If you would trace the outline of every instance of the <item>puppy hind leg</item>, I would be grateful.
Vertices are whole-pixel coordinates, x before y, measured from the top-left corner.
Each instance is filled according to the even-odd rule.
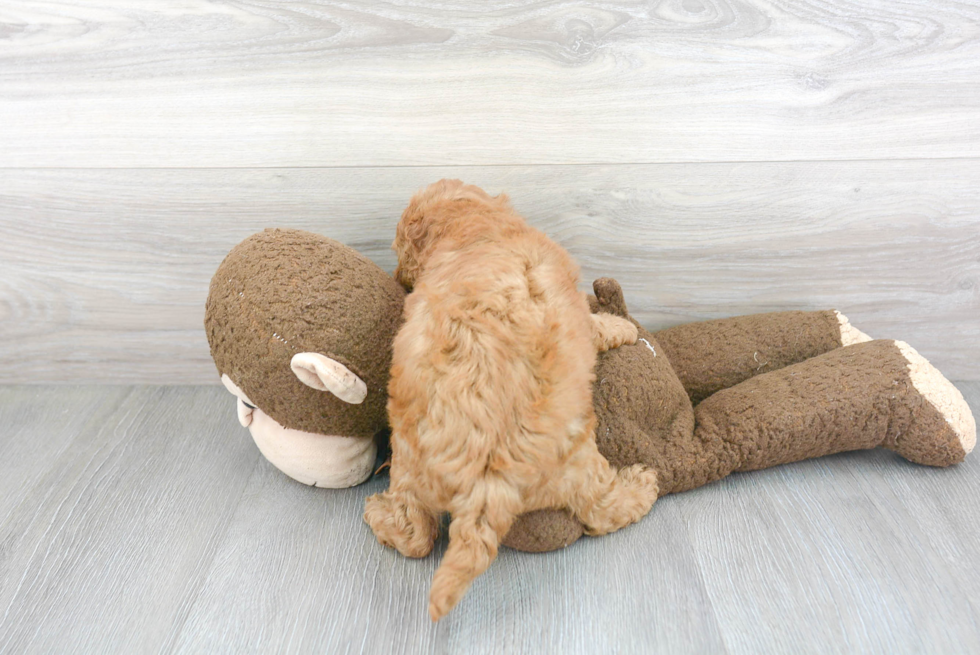
[[[564,501],[585,527],[586,533],[595,536],[615,531],[637,521],[648,513],[656,500],[659,492],[656,472],[640,464],[614,470],[592,444],[588,452],[582,455],[587,458],[587,464],[584,468],[589,474],[585,476],[578,475],[574,480],[577,484],[569,488],[569,497]],[[575,469],[582,471],[582,466],[578,465]]]
[[[379,494],[374,494],[366,499],[364,518],[381,544],[396,548],[399,552],[408,557],[418,558],[427,556],[431,551],[438,533],[438,524],[436,518],[412,492],[390,490]]]
[[[629,320],[608,313],[590,314],[593,325],[593,342],[598,351],[602,352],[626,344],[635,344],[638,337],[637,327]]]

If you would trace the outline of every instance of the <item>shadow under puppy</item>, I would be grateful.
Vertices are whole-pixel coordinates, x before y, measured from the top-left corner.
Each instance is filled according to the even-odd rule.
[[[504,195],[492,197],[480,189],[455,180],[441,180],[415,195],[401,218],[393,246],[398,256],[397,280],[412,291],[405,302],[405,321],[394,341],[388,406],[392,454],[389,491],[368,497],[364,516],[380,542],[414,558],[431,553],[442,512],[450,512],[449,545],[431,587],[429,611],[434,622],[446,615],[497,555],[498,545],[519,514],[543,508],[568,507],[592,535],[609,533],[638,520],[649,511],[658,494],[656,473],[640,465],[614,470],[596,449],[595,419],[591,395],[597,351],[637,341],[637,327],[619,316],[591,313],[585,294],[578,291],[579,270],[567,252],[517,215]]]

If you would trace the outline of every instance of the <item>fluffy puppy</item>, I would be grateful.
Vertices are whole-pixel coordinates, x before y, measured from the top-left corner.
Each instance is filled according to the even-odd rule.
[[[636,326],[624,319],[607,314],[591,315],[585,295],[577,290],[579,269],[567,253],[515,213],[505,196],[494,197],[457,180],[441,180],[415,195],[401,217],[393,247],[398,255],[397,279],[412,291],[405,303],[405,321],[394,342],[388,406],[392,454],[389,491],[367,498],[365,517],[380,542],[414,558],[431,553],[442,513],[450,512],[449,545],[431,586],[429,612],[435,622],[447,613],[496,556],[499,543],[520,513],[551,507],[568,507],[594,536],[611,532],[638,520],[649,511],[658,494],[656,474],[638,465],[615,472],[599,453],[595,444],[592,390],[596,352],[637,340]]]

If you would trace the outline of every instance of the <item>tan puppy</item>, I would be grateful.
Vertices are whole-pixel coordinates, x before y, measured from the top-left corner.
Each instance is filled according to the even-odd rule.
[[[442,180],[415,195],[401,218],[393,246],[398,255],[397,280],[413,290],[405,302],[405,323],[395,338],[388,404],[392,453],[389,491],[367,498],[365,518],[382,544],[392,546],[408,557],[424,557],[432,551],[441,512],[450,512],[449,545],[431,587],[429,611],[434,622],[446,614],[497,555],[498,544],[519,514],[541,508],[568,507],[594,536],[614,531],[646,515],[658,495],[656,473],[638,465],[615,472],[596,449],[591,391],[597,351],[636,341],[637,329],[630,321],[607,314],[591,315],[585,295],[577,290],[578,267],[565,251],[515,213],[505,196],[494,197],[457,180]]]

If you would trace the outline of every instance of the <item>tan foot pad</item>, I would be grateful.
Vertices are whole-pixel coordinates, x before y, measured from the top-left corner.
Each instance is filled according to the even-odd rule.
[[[850,345],[872,341],[871,337],[850,324],[849,319],[844,315],[834,309],[834,313],[838,319],[840,331],[841,345],[846,347]]]
[[[960,391],[910,345],[900,340],[894,343],[908,362],[909,374],[913,386],[946,421],[962,447],[964,456],[972,451],[976,443],[976,423],[971,411]]]

